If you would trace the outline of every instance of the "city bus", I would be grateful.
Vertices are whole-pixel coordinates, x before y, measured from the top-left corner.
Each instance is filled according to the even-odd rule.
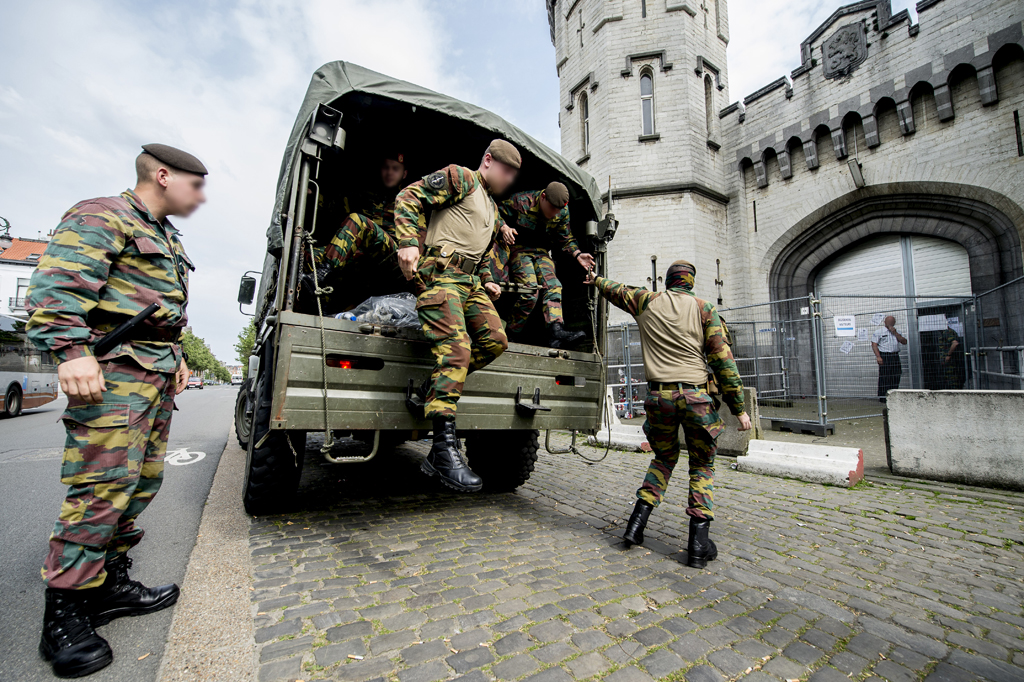
[[[16,417],[25,409],[36,408],[55,400],[58,392],[57,363],[50,353],[38,350],[29,340],[25,332],[26,321],[6,315],[0,315],[0,416]]]

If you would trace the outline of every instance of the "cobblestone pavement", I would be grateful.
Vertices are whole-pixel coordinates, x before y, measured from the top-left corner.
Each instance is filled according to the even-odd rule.
[[[719,559],[702,572],[680,564],[686,539],[685,489],[677,485],[651,517],[646,546],[625,550],[618,537],[647,462],[643,455],[612,451],[603,463],[590,466],[572,455],[543,454],[531,481],[513,494],[447,495],[419,473],[418,460],[426,451],[422,443],[404,446],[394,455],[361,466],[321,464],[311,436],[302,488],[302,512],[252,520],[253,606],[260,680],[396,680],[403,682],[518,680],[541,682],[592,679],[633,682],[655,679],[706,682],[730,679],[828,682],[849,679],[1019,682],[1024,679],[1024,633],[1022,569],[1024,496],[1000,492],[972,498],[947,487],[867,484],[850,491],[740,473],[721,458],[712,536],[720,547]]]

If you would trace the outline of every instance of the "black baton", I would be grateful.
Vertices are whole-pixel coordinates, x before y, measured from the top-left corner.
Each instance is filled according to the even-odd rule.
[[[130,332],[137,326],[143,322],[159,309],[160,305],[153,303],[129,320],[123,323],[101,338],[94,347],[93,351],[94,355],[98,357],[108,353],[121,343],[130,337]]]

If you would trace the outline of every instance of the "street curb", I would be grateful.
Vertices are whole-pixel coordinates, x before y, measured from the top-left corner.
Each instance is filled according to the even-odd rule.
[[[227,445],[222,454],[202,516],[196,543],[190,556],[181,596],[177,604],[157,680],[161,682],[196,682],[253,680],[255,676],[254,631],[250,599],[249,519],[242,507],[240,493],[246,454],[236,443],[232,424]]]

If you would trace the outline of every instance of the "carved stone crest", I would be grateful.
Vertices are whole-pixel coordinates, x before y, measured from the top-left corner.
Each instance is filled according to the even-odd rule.
[[[858,22],[842,26],[822,44],[823,66],[823,75],[827,78],[837,78],[847,76],[860,64],[867,58],[866,32],[863,23]]]

